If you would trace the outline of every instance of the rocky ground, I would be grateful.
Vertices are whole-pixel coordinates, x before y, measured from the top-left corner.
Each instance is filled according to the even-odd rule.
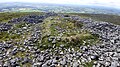
[[[78,16],[71,16],[58,14],[52,13],[47,13],[44,15],[31,15],[23,17],[17,18],[11,20],[6,23],[0,23],[0,67],[49,67],[120,67],[120,26],[116,25],[106,22],[99,21],[95,21],[89,18],[82,18]],[[74,27],[73,23],[74,21],[77,25],[78,26]],[[87,39],[80,39],[81,37],[85,38],[85,36],[88,36]],[[61,19],[58,17],[65,18],[67,19]],[[62,22],[63,26],[60,26]],[[70,33],[69,36],[68,37],[68,32]],[[55,29],[54,28],[54,24],[55,26],[56,24]],[[49,29],[50,30],[52,31],[50,33]],[[96,42],[97,43],[92,43],[92,42]],[[49,22],[52,21],[53,23]],[[69,19],[71,20],[66,20]],[[64,21],[59,21],[62,20]],[[86,31],[88,32],[83,32]],[[95,37],[93,36],[96,35]]]

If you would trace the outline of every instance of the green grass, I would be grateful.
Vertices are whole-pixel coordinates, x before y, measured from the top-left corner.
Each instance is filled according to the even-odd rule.
[[[95,20],[100,21],[111,22],[111,23],[120,25],[120,16],[114,15],[101,14],[89,14],[77,13],[68,13],[71,15],[77,15],[84,18],[91,18]]]
[[[25,58],[25,56],[26,52],[19,52],[15,55],[16,57]]]
[[[41,12],[3,12],[5,13],[0,13],[0,22],[7,22],[7,21],[12,19],[15,18],[21,17],[34,14],[38,15],[39,14],[45,14]]]
[[[14,28],[17,28],[15,29],[25,27],[28,23],[22,22],[18,24],[15,24]]]
[[[87,62],[84,64],[82,65],[85,67],[93,67],[93,62],[95,61],[90,61],[92,62]]]
[[[72,46],[75,47],[73,46],[87,45],[91,45],[96,43],[100,40],[98,40],[98,36],[96,36],[87,31],[79,32],[81,31],[81,27],[84,25],[81,23],[79,23],[75,21],[73,21],[69,18],[64,18],[57,16],[56,17],[52,17],[45,19],[45,20],[41,26],[42,27],[42,31],[44,34],[42,35],[42,39],[41,43],[46,46],[44,47],[46,48],[50,48],[47,46],[52,46],[55,44],[51,44],[53,43],[47,40],[51,37],[51,36],[56,38],[59,37],[62,39],[59,41],[56,40],[58,39],[55,39],[56,41],[55,45],[57,46],[60,46],[62,44],[66,44],[63,46],[68,47]],[[65,30],[64,33],[62,32],[58,32],[62,30]],[[62,36],[58,36],[62,33],[63,33],[63,34]],[[49,37],[48,35],[49,33]],[[87,43],[84,43],[85,42]]]
[[[6,32],[0,32],[0,41],[4,41],[12,39],[16,40],[17,39],[21,38],[22,37],[18,34],[14,34]]]

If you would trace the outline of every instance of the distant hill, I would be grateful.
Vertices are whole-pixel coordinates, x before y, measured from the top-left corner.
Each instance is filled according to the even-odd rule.
[[[73,5],[59,4],[53,4],[39,3],[24,3],[15,2],[11,3],[1,3],[0,10],[2,12],[49,12],[64,13],[82,13],[97,14],[108,14],[112,15],[110,14],[116,15],[120,15],[120,10],[119,9],[104,7],[96,6],[92,6],[78,5]]]

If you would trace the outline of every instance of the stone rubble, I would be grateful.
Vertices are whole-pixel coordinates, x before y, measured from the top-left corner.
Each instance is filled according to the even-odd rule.
[[[83,63],[84,64],[88,62],[92,62],[93,60],[93,67],[120,67],[120,27],[119,25],[115,25],[111,23],[99,21],[95,21],[91,19],[79,18],[81,17],[75,16],[70,16],[66,15],[65,17],[69,17],[74,20],[76,20],[81,23],[81,22],[85,25],[81,28],[84,30],[88,30],[94,34],[98,34],[99,35],[102,42],[102,43],[90,46],[85,46],[83,45],[79,47],[79,50],[75,50],[75,48],[70,48],[68,49],[63,47],[65,46],[61,44],[61,47],[56,47],[52,46],[51,48],[41,51],[34,43],[39,41],[40,38],[42,33],[41,32],[39,26],[36,25],[36,27],[32,29],[33,30],[30,38],[26,39],[23,42],[19,42],[15,44],[20,44],[19,46],[22,46],[20,48],[10,41],[8,42],[1,42],[0,45],[0,67],[17,67],[21,66],[20,64],[25,65],[23,64],[29,63],[34,67],[84,67]],[[23,21],[28,23],[39,24],[39,22],[41,23],[46,18],[52,16],[56,16],[56,14],[47,13],[47,14],[41,16],[33,15],[20,18],[13,19],[8,23],[18,23]],[[0,32],[10,30],[12,27],[12,25],[4,24],[0,24]],[[17,33],[23,34],[28,28],[28,31],[31,31],[30,27],[23,27],[22,29],[18,29],[15,31],[13,32],[19,32]],[[56,42],[56,38],[52,37],[48,39],[51,43],[51,40],[54,45]],[[16,56],[19,52],[23,54],[23,56],[25,52],[25,57],[21,56]],[[58,37],[57,39],[59,42],[60,38],[60,37]],[[22,45],[21,43],[22,43],[24,44]]]

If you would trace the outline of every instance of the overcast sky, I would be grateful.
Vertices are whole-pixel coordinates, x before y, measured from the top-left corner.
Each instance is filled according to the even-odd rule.
[[[104,6],[111,7],[120,8],[120,0],[0,0],[0,2],[35,2],[39,3],[37,2],[44,3],[50,3],[63,4],[71,4],[84,5],[91,5]]]

